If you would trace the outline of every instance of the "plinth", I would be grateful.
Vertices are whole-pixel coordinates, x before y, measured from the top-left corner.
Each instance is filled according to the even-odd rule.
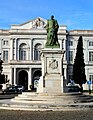
[[[61,94],[65,92],[66,90],[66,82],[63,75],[63,59],[65,51],[58,48],[44,48],[46,49],[42,49],[41,55],[42,67],[42,75],[39,81],[38,87],[37,90],[38,93],[56,94],[59,95],[57,94]]]

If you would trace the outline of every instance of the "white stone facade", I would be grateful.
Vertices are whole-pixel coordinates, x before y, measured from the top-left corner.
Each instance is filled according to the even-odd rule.
[[[39,79],[41,75],[42,67],[40,57],[41,53],[40,53],[42,48],[43,49],[47,39],[47,35],[45,27],[46,25],[46,20],[39,17],[39,18],[34,19],[25,23],[18,25],[12,25],[10,29],[8,30],[0,30],[0,43],[1,59],[4,61],[3,66],[3,72],[9,80],[9,83],[6,84],[20,84],[24,85],[26,89],[30,89],[30,85],[32,85],[34,89],[35,87],[35,83],[34,81]],[[93,30],[75,30],[67,31],[67,27],[64,25],[63,25],[59,27],[58,35],[58,39],[60,44],[60,49],[64,49],[65,53],[64,55],[63,66],[63,72],[65,79],[68,82],[71,77],[72,73],[72,68],[75,56],[77,44],[78,39],[81,34],[83,38],[84,56],[86,66],[85,69],[87,80],[91,79],[93,82]]]

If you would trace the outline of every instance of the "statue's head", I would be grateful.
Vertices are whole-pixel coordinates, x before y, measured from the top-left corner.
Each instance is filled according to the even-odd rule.
[[[54,19],[54,17],[55,16],[51,15],[51,19]]]

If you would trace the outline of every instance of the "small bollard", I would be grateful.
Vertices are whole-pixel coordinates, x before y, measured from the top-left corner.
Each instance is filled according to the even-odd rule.
[[[91,90],[89,90],[89,94],[91,94]]]
[[[89,94],[91,94],[91,86],[92,85],[88,84],[89,88]]]

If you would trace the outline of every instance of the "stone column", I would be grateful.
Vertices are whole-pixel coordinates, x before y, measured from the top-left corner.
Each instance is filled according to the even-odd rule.
[[[11,37],[10,42],[10,60],[13,60],[13,39]]]
[[[67,81],[67,70],[68,69],[64,68],[64,76]]]
[[[64,54],[61,55],[60,68],[60,73],[62,77],[63,75],[63,64]]]
[[[29,68],[29,72],[28,81],[28,90],[30,90],[30,85],[32,85],[32,70],[33,69]]]
[[[9,82],[12,86],[13,81],[12,83],[12,77],[13,79],[12,74],[12,66],[10,69],[10,80]]]
[[[30,60],[32,60],[32,40],[30,40]]]
[[[16,68],[14,68],[14,85],[16,85]]]
[[[17,50],[17,60],[19,60],[19,47]]]
[[[66,50],[66,41],[68,40],[64,39],[63,44],[63,48],[65,52]],[[66,54],[64,54],[64,60],[66,60]]]
[[[14,60],[17,60],[17,39],[15,39],[15,56]]]
[[[32,60],[34,60],[34,54],[35,50],[33,45],[32,49],[32,53],[31,51],[32,55]]]
[[[84,62],[88,62],[89,60],[89,55],[88,57],[89,52],[88,47],[89,40],[85,40],[85,46],[86,50],[85,55],[85,59],[86,61]]]
[[[42,66],[42,76],[46,75],[45,74],[45,69],[44,58],[44,54],[42,52],[41,56]]]

